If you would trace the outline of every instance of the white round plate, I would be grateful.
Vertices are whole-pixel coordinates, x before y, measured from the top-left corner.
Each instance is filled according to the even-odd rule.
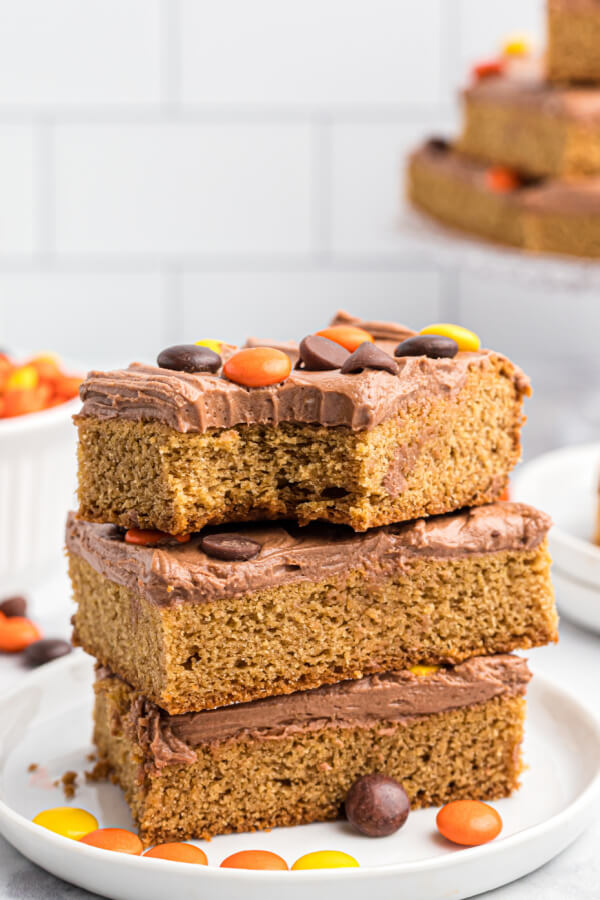
[[[513,797],[495,804],[505,821],[501,838],[478,848],[456,848],[445,841],[435,832],[435,809],[413,812],[404,828],[388,838],[370,839],[357,834],[344,821],[256,833],[222,836],[202,845],[209,859],[208,867],[139,858],[98,850],[63,838],[33,824],[31,818],[43,809],[66,804],[62,792],[51,784],[67,770],[82,771],[89,767],[92,696],[92,661],[78,652],[25,677],[19,687],[0,699],[0,832],[24,855],[53,874],[86,889],[116,900],[161,900],[172,895],[184,900],[218,896],[220,900],[265,900],[265,896],[285,896],[286,900],[330,900],[333,890],[344,893],[345,900],[363,900],[368,890],[379,900],[404,897],[414,900],[462,900],[514,880],[542,865],[570,844],[591,820],[600,796],[600,725],[577,701],[539,675],[531,683],[526,742],[526,769],[521,790]],[[303,853],[319,849],[340,849],[356,857],[362,868],[292,872],[259,872],[218,868],[221,861],[234,850],[264,848],[279,853],[291,864]],[[102,826],[134,827],[120,790],[112,784],[82,784],[71,804],[93,812]],[[33,774],[26,771],[32,762],[40,766]]]
[[[553,570],[558,605],[561,613],[585,627],[600,631],[600,547],[592,542],[596,527],[598,500],[598,479],[600,472],[600,444],[586,444],[558,449],[542,455],[519,468],[511,480],[511,499],[529,503],[549,513],[555,523],[549,534],[549,544],[554,563]]]

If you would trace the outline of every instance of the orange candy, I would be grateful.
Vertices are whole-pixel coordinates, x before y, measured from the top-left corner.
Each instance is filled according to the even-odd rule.
[[[40,411],[48,407],[50,396],[50,388],[45,384],[41,384],[31,389],[13,389],[6,391],[2,405],[2,415],[6,417],[12,417]]]
[[[328,339],[340,345],[352,353],[365,341],[374,343],[374,339],[372,335],[362,329],[352,326],[338,325],[340,326],[331,326],[317,332],[317,335]]]
[[[79,388],[82,382],[81,376],[77,375],[70,375],[63,373],[58,373],[54,379],[54,385],[57,396],[67,399],[71,399],[77,396],[79,392]]]
[[[291,360],[284,352],[273,348],[261,347],[243,349],[234,354],[223,366],[223,373],[226,378],[235,383],[248,387],[262,387],[276,384],[285,380],[291,372]]]
[[[498,498],[499,501],[510,501],[510,490],[508,486],[505,489]]]
[[[477,80],[502,74],[505,68],[505,64],[504,60],[498,59],[485,61],[475,64],[472,69],[473,77]]]
[[[33,357],[28,364],[36,369],[40,379],[53,379],[60,373],[60,368],[58,358],[51,354],[46,354]]]
[[[59,359],[55,355],[47,353],[37,355],[24,364],[17,364],[5,354],[0,354],[0,418],[14,417],[37,412],[56,406],[77,396],[80,384],[82,380],[81,376],[67,374],[61,370]]]
[[[101,828],[87,834],[80,838],[80,842],[101,849],[133,855],[140,856],[143,850],[143,846],[139,837],[131,831],[119,828]]]
[[[156,858],[178,862],[207,865],[208,861],[205,853],[199,847],[186,843],[171,842],[157,845],[144,853],[144,857]]]
[[[289,867],[283,858],[269,851],[259,850],[246,850],[235,853],[224,859],[220,865],[225,868],[235,868],[261,870],[288,870]]]
[[[519,177],[509,168],[502,166],[493,166],[486,171],[485,176],[487,187],[492,191],[496,193],[507,193],[512,191],[519,187],[521,183]]]
[[[144,546],[152,546],[168,539],[174,538],[178,543],[187,543],[190,539],[190,534],[184,534],[172,536],[164,532],[157,530],[153,530],[135,529],[133,528],[126,531],[124,538],[125,542],[132,544]]]
[[[41,639],[42,634],[38,627],[28,618],[15,616],[10,618],[4,617],[0,620],[0,652],[18,653],[24,650],[31,644]]]
[[[502,820],[498,812],[491,806],[480,801],[458,800],[449,803],[440,809],[436,818],[436,822],[438,829],[443,836],[454,843],[467,846],[474,846],[486,843],[494,839],[500,834],[502,827]]]

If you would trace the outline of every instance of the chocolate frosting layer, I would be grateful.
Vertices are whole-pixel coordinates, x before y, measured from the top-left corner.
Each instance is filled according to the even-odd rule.
[[[497,103],[536,112],[543,115],[554,116],[582,123],[600,124],[600,91],[594,86],[565,87],[548,82],[545,78],[542,67],[539,63],[519,60],[508,67],[506,74],[478,80],[464,91],[464,96],[467,102]]]
[[[252,560],[224,561],[207,556],[199,546],[202,535],[219,530],[207,528],[186,543],[162,548],[152,548],[126,544],[115,526],[84,522],[69,514],[65,541],[69,551],[85,559],[92,567],[110,580],[138,592],[153,604],[204,603],[290,583],[345,578],[350,570],[361,569],[366,579],[375,580],[403,570],[417,557],[454,558],[507,551],[527,551],[538,547],[552,524],[547,515],[525,504],[500,502],[463,511],[355,533],[346,527],[316,524],[303,528],[281,523],[231,526],[226,529],[262,543],[261,551]]]
[[[489,350],[475,352],[460,352],[454,359],[404,358],[398,360],[399,374],[366,369],[362,372],[342,375],[340,370],[312,372],[294,369],[286,381],[273,386],[251,389],[235,384],[218,374],[181,372],[135,363],[125,369],[108,372],[91,371],[79,389],[83,403],[81,415],[103,419],[120,418],[139,421],[159,421],[182,433],[231,428],[237,425],[294,423],[317,424],[330,427],[343,426],[356,430],[372,429],[413,403],[432,401],[439,397],[451,398],[460,391],[471,371],[488,367],[494,358],[505,363],[507,377],[513,378],[517,393],[529,393],[528,381],[521,371],[504,357]],[[415,332],[392,323],[363,322],[339,311],[334,322],[339,324],[351,322],[373,332],[380,339],[376,342],[390,353],[399,341]],[[292,353],[294,346],[290,344],[285,351]]]
[[[273,740],[327,728],[371,728],[377,725],[380,732],[415,718],[484,703],[496,697],[523,695],[531,676],[525,660],[513,655],[476,657],[453,667],[442,668],[428,675],[417,675],[409,670],[371,676],[355,681],[348,681],[307,691],[193,713],[171,716],[137,694],[124,725],[140,743],[151,765],[158,769],[168,765],[191,763],[195,757],[194,749],[202,745],[248,737],[257,740]]]

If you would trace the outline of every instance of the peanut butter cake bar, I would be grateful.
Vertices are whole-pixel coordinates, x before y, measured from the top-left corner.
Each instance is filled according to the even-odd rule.
[[[600,257],[600,177],[572,181],[553,179],[531,181],[509,170],[503,170],[459,153],[441,139],[433,139],[411,155],[408,170],[408,196],[413,205],[444,224],[486,239],[532,251],[564,254],[594,258]]]
[[[289,355],[274,348],[248,347],[224,359],[206,348],[171,348],[161,354],[158,367],[134,363],[126,370],[90,373],[81,387],[82,411],[76,419],[79,429],[79,514],[83,519],[180,534],[197,531],[208,524],[287,517],[304,524],[317,519],[349,525],[356,531],[497,500],[505,488],[509,472],[519,459],[523,396],[530,392],[524,374],[500,353],[485,349],[466,350],[442,337],[443,349],[407,328],[390,326],[392,339],[401,337],[393,356],[368,332],[359,328],[361,344],[351,351],[328,337],[332,329],[305,338],[299,346],[300,360],[292,371]]]
[[[600,0],[548,0],[548,43],[546,59],[548,77],[552,80],[563,82],[600,82]]]
[[[546,82],[540,69],[535,65],[508,67],[504,74],[480,79],[464,91],[464,126],[456,148],[463,153],[491,164],[505,165],[528,176],[571,176],[600,174],[600,89],[586,86],[564,87]]]
[[[444,668],[423,674],[406,671],[378,675],[303,692],[213,710],[170,716],[105,669],[100,669],[96,683],[95,740],[100,760],[110,766],[123,789],[144,843],[207,837],[224,833],[259,830],[339,818],[346,793],[357,778],[373,771],[387,774],[400,781],[414,809],[462,798],[489,800],[507,796],[518,786],[526,688],[530,675],[523,658],[501,655],[472,659],[453,668]]]
[[[152,701],[173,714],[297,691],[364,675],[419,664],[457,663],[471,656],[543,645],[558,638],[546,537],[550,522],[546,515],[522,504],[499,503],[466,511],[358,534],[339,526],[310,526],[304,529],[281,524],[237,528],[234,534],[208,530],[183,544],[152,548],[126,544],[119,529],[69,518],[66,536],[76,608],[73,640]]]

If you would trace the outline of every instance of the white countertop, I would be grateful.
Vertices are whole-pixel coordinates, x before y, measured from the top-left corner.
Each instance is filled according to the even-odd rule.
[[[496,900],[598,900],[600,896],[600,814],[594,825],[573,845],[553,861],[525,878],[492,892],[479,896]],[[580,695],[581,699],[600,715],[600,636],[591,635],[564,620],[561,624],[559,645],[531,651],[528,655],[533,672],[542,672]],[[0,837],[0,900],[83,900],[97,896],[60,881],[27,861]],[[42,627],[47,637],[68,637],[70,631],[69,620],[71,615],[70,588],[65,574],[59,573],[31,597],[29,613]],[[0,656],[0,685],[4,691],[26,674],[18,657]]]

